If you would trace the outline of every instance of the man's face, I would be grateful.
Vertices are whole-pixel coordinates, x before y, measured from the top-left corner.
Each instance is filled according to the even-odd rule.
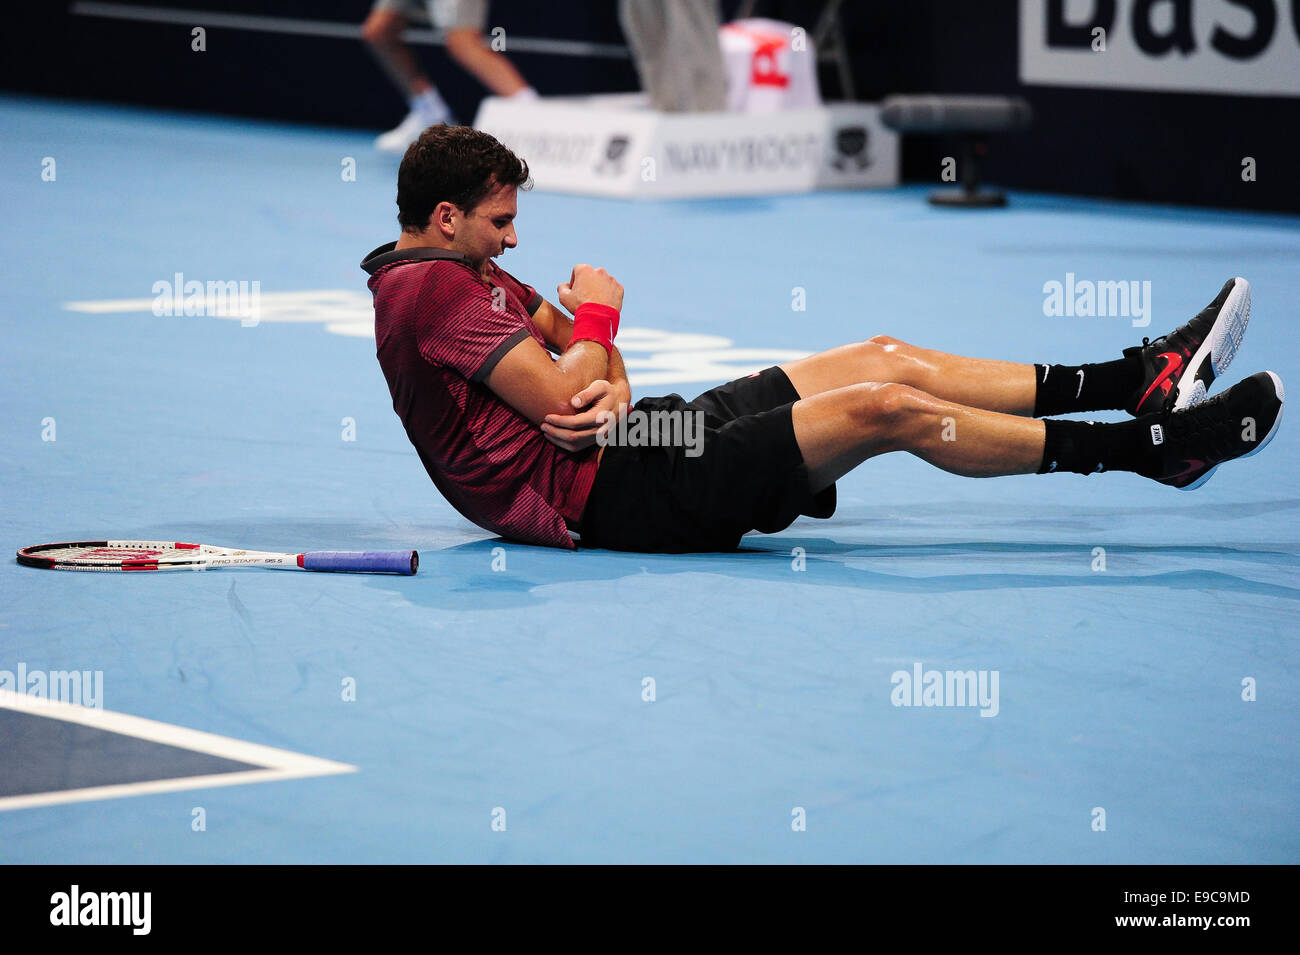
[[[485,266],[488,259],[502,254],[505,250],[517,246],[517,238],[513,223],[517,210],[517,187],[497,185],[471,212],[461,214],[458,222],[453,248],[464,253],[473,263],[481,268]]]

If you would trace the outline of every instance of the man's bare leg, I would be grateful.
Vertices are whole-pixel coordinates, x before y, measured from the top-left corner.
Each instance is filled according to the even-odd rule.
[[[959,405],[899,383],[862,383],[823,392],[796,402],[792,410],[795,433],[814,492],[819,492],[870,457],[902,449],[954,474],[979,477],[1037,472],[1043,460],[1045,426],[1042,420]]]
[[[496,95],[505,97],[514,95],[528,88],[528,84],[509,60],[486,44],[480,31],[467,28],[449,29],[445,35],[446,50],[454,59]]]
[[[1239,277],[1227,281],[1214,301],[1183,326],[1112,361],[1078,366],[1026,365],[966,358],[919,348],[883,335],[781,366],[802,398],[793,405],[794,429],[815,492],[821,490],[872,455],[903,449],[951,473],[973,476],[1042,472],[1091,474],[1103,471],[1131,471],[1180,489],[1200,486],[1221,462],[1254,453],[1270,439],[1281,416],[1282,388],[1274,373],[1259,373],[1212,399],[1204,400],[1205,389],[1233,356],[1249,316],[1249,285]],[[1133,419],[1109,423],[1055,419],[1050,415],[1106,409],[1125,410]],[[1243,421],[1268,422],[1264,438],[1241,425]]]
[[[969,358],[917,347],[882,334],[864,342],[849,344],[781,365],[800,396],[806,398],[864,382],[885,382],[909,385],[932,396],[969,407],[1026,416],[1033,415],[1036,391],[1034,366],[1001,361]]]
[[[400,13],[387,9],[377,9],[370,12],[362,27],[362,36],[380,64],[400,90],[409,98],[416,97],[433,87],[421,69],[411,51],[401,40],[401,35],[407,24],[406,18]]]

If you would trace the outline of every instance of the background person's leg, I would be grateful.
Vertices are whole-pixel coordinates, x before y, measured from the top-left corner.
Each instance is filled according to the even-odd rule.
[[[486,43],[484,36],[488,23],[488,0],[429,0],[428,6],[432,23],[443,32],[445,45],[449,55],[493,93],[501,97],[532,96],[536,94],[509,60]]]
[[[362,26],[362,35],[369,48],[390,78],[409,100],[431,89],[433,85],[421,69],[413,53],[401,40],[401,35],[407,24],[407,19],[400,9],[392,6],[375,5]]]
[[[506,97],[516,95],[528,89],[528,85],[519,72],[508,59],[488,46],[481,31],[468,28],[456,28],[445,31],[445,43],[448,54],[496,95]]]
[[[722,111],[726,105],[726,75],[717,35],[722,21],[718,0],[619,0],[619,18],[644,89],[653,109],[667,112]]]
[[[403,43],[401,36],[409,21],[403,0],[378,0],[362,27],[362,35],[371,51],[397,87],[405,93],[410,108],[408,114],[397,127],[377,137],[374,145],[382,151],[401,153],[425,128],[443,122],[455,122],[451,110],[422,70],[412,50]]]
[[[909,386],[896,383],[864,383],[824,392],[795,402],[792,414],[795,433],[814,492],[820,491],[869,458],[890,451],[905,450],[949,472],[965,476],[982,477],[1037,472],[1043,460],[1045,424],[1042,420],[980,409],[946,401]]]
[[[917,347],[888,336],[878,335],[867,341],[842,346],[780,366],[803,399],[868,381],[907,385],[940,399],[975,408],[1027,416],[1033,414],[1036,390],[1034,366],[1001,361],[969,358]]]

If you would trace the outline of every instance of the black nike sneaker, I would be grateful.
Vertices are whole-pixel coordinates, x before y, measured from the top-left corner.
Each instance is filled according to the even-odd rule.
[[[1194,489],[1205,483],[1222,462],[1255,454],[1272,440],[1280,423],[1284,400],[1283,386],[1279,376],[1267,370],[1245,379],[1224,392],[1192,407],[1165,415],[1162,421],[1151,425],[1151,442],[1161,448],[1163,470],[1153,479],[1178,489]]]
[[[1137,353],[1142,360],[1143,382],[1126,409],[1133,416],[1179,410],[1201,403],[1214,379],[1225,371],[1235,355],[1248,324],[1250,313],[1250,287],[1244,278],[1236,277],[1227,282],[1213,302],[1187,323],[1154,341],[1144,338],[1142,345],[1123,350],[1125,357]]]

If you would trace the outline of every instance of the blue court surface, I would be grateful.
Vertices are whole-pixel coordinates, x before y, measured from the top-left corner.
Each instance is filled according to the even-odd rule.
[[[1203,489],[1180,493],[1129,474],[960,479],[903,454],[874,459],[840,482],[838,515],[747,538],[740,553],[678,556],[542,549],[495,539],[457,515],[429,482],[393,411],[369,333],[362,255],[395,237],[395,158],[376,155],[367,134],[8,98],[0,101],[0,195],[4,207],[0,449],[5,546],[104,538],[196,541],[266,550],[418,548],[418,577],[324,575],[253,569],[130,575],[57,573],[0,562],[0,674],[82,672],[102,715],[24,704],[31,682],[0,698],[0,862],[551,862],[1292,863],[1300,861],[1300,668],[1296,651],[1300,592],[1300,426],[1292,419],[1257,458],[1225,465]],[[636,203],[535,193],[520,196],[519,245],[501,264],[549,296],[577,261],[605,266],[627,286],[622,344],[637,395],[697,392],[762,366],[882,332],[948,351],[1026,362],[1099,362],[1187,320],[1234,274],[1252,281],[1252,326],[1225,383],[1267,367],[1300,390],[1300,219],[1014,194],[1006,212],[934,210],[915,188],[762,199]],[[260,283],[261,320],[154,314],[155,284],[183,280]],[[1044,283],[1071,280],[1150,282],[1150,316],[1045,316]],[[990,695],[980,705],[896,706],[890,694],[917,671],[973,671]]]

